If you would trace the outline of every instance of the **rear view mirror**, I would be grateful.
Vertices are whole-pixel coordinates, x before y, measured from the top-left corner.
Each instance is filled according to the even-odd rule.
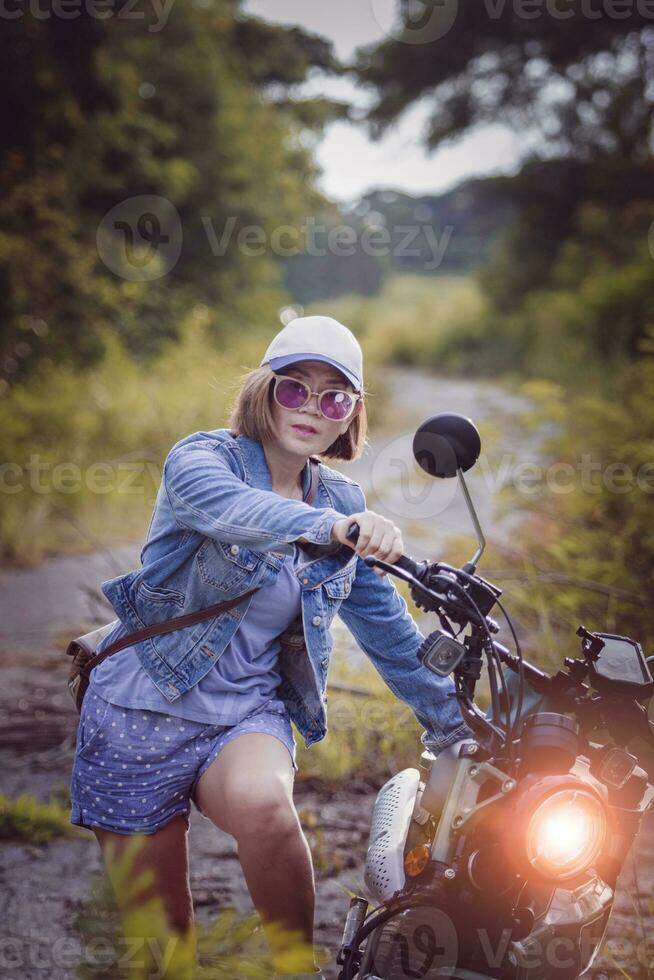
[[[429,476],[441,479],[458,478],[476,533],[479,547],[472,560],[463,567],[470,574],[474,574],[476,566],[485,548],[485,539],[463,476],[477,462],[481,449],[481,441],[479,433],[471,419],[456,413],[441,413],[428,419],[417,429],[413,441],[413,451],[416,462]]]
[[[442,413],[426,420],[416,431],[413,442],[413,452],[418,465],[431,476],[445,479],[457,476],[457,469],[466,472],[476,463],[481,450],[481,442],[479,433],[473,422],[467,417],[454,413]]]

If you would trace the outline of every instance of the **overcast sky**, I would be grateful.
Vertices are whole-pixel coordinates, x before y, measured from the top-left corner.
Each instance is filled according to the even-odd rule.
[[[429,115],[428,102],[422,101],[406,112],[399,123],[391,128],[382,140],[374,142],[369,139],[364,127],[342,122],[331,123],[326,129],[324,137],[315,144],[315,154],[323,173],[321,188],[329,197],[348,203],[373,188],[390,187],[415,194],[443,191],[469,176],[514,172],[519,161],[521,146],[517,137],[504,127],[484,127],[457,143],[428,155],[419,141]],[[246,0],[244,10],[270,21],[300,25],[333,41],[337,56],[347,61],[358,46],[381,40],[392,25],[396,0]],[[344,79],[322,79],[307,83],[302,92],[324,94],[366,107],[371,97],[368,91]]]

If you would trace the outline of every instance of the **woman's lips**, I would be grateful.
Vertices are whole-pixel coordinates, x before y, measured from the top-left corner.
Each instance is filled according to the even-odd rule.
[[[292,427],[295,431],[302,435],[313,435],[317,434],[317,430],[313,429],[313,427],[299,424],[292,425]]]

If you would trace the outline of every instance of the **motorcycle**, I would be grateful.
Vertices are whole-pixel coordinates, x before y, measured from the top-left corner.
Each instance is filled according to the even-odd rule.
[[[418,608],[436,614],[441,625],[426,637],[417,654],[422,664],[439,677],[453,676],[457,701],[473,735],[435,754],[423,750],[419,766],[398,772],[379,790],[374,807],[361,894],[351,899],[337,960],[340,980],[491,980],[573,980],[590,967],[603,940],[614,899],[616,880],[646,812],[654,806],[653,732],[644,706],[654,692],[650,665],[638,643],[627,637],[578,627],[582,655],[564,660],[564,669],[551,676],[523,658],[517,634],[500,598],[503,591],[476,572],[486,544],[463,475],[478,459],[482,444],[476,426],[464,416],[447,413],[430,418],[416,431],[412,447],[417,462],[432,478],[458,478],[479,542],[474,557],[461,568],[402,556],[394,565],[371,556],[363,560],[405,581]],[[483,714],[473,699],[485,661],[491,706]],[[516,653],[494,638],[500,627],[490,614],[496,605],[505,616]],[[359,526],[352,524],[348,538],[355,543]]]

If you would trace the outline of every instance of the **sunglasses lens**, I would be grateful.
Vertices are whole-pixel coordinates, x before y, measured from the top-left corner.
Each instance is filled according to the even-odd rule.
[[[325,392],[322,396],[320,402],[320,407],[323,415],[329,419],[339,421],[344,419],[350,414],[353,404],[353,400],[347,392],[336,390]]]
[[[289,378],[281,381],[277,384],[275,396],[279,404],[283,407],[289,409],[296,409],[303,406],[307,401],[307,388],[303,383]]]

